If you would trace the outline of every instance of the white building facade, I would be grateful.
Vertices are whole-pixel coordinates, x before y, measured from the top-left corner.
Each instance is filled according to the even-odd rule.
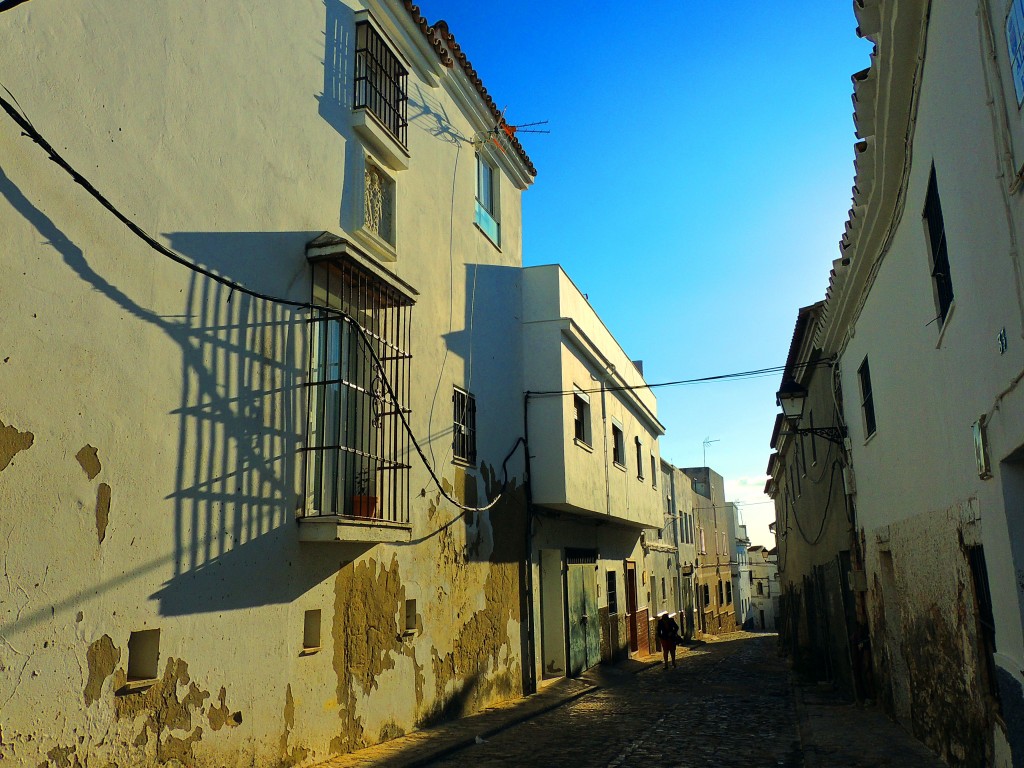
[[[1024,581],[1024,527],[1021,516],[1024,440],[1024,283],[1020,245],[1024,232],[1021,168],[1024,163],[1024,76],[1020,64],[1023,10],[1018,0],[947,3],[872,1],[856,2],[860,33],[876,44],[870,68],[854,76],[858,144],[853,206],[814,344],[838,360],[837,394],[844,406],[853,473],[843,480],[855,495],[855,512],[863,553],[875,686],[888,712],[949,762],[962,765],[1019,765],[1024,759]]]

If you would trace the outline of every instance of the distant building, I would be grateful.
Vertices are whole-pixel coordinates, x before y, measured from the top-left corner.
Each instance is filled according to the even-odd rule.
[[[779,585],[778,570],[774,555],[762,545],[753,545],[748,551],[751,600],[746,627],[755,631],[778,631],[777,622],[779,603]]]
[[[683,473],[690,479],[694,510],[697,522],[697,595],[698,631],[707,635],[733,631],[737,628],[733,591],[733,574],[732,565],[735,518],[734,508],[725,501],[723,477],[708,467],[682,468]]]

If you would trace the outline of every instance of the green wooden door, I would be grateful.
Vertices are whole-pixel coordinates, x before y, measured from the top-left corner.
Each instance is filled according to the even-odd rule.
[[[568,674],[572,677],[579,676],[586,668],[586,656],[587,650],[585,606],[584,567],[579,565],[569,565],[568,570],[568,591],[569,667]]]
[[[570,564],[568,568],[569,671],[569,676],[576,676],[600,662],[600,624],[598,616],[597,597],[596,570],[594,564]]]

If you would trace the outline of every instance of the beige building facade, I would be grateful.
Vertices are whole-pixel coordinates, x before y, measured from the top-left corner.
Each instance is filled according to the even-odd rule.
[[[527,527],[523,434],[520,197],[535,173],[454,37],[405,2],[105,2],[26,3],[0,15],[0,65],[25,117],[0,116],[1,323],[0,486],[4,541],[0,657],[1,759],[19,765],[305,765],[521,694],[534,684],[523,568]],[[35,130],[99,191],[94,196],[30,138]],[[653,517],[635,506],[627,522],[638,527]],[[125,227],[99,197],[147,234]]]
[[[634,654],[645,655],[650,647],[650,617],[661,586],[653,582],[644,547],[647,535],[663,527],[658,440],[665,430],[657,418],[657,402],[641,374],[567,275],[556,265],[524,268],[522,323],[528,438],[530,449],[530,548],[537,673],[539,678],[574,676],[603,661],[616,661]]]

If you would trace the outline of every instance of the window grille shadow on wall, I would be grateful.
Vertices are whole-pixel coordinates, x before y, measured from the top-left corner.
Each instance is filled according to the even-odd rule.
[[[343,312],[347,317],[322,311],[311,318],[308,440],[305,447],[306,515],[340,515],[407,524],[409,520],[409,472],[410,442],[400,414],[410,414],[406,404],[410,386],[410,310],[413,300],[375,274],[348,259],[339,259],[314,263],[313,304]]]

